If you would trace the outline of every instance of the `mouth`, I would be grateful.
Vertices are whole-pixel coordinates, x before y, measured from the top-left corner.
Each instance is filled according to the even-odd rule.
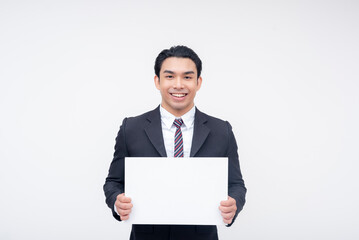
[[[171,96],[178,98],[182,98],[188,95],[186,94],[188,93],[170,93]]]

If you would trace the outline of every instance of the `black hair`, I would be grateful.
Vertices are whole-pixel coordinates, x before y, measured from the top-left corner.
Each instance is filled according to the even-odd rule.
[[[170,57],[184,58],[188,58],[192,60],[195,64],[197,69],[197,78],[200,77],[202,69],[202,63],[200,59],[196,53],[190,48],[186,47],[187,46],[177,45],[179,46],[174,46],[169,49],[165,49],[160,52],[155,61],[155,65],[154,67],[155,73],[159,78],[161,68],[164,60]]]

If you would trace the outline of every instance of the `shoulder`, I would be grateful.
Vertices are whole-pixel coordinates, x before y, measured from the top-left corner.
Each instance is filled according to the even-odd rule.
[[[127,120],[132,121],[140,121],[148,119],[150,119],[155,115],[160,114],[159,107],[158,107],[154,109],[139,115],[135,116],[127,117]]]
[[[150,122],[152,121],[156,121],[160,120],[160,116],[159,105],[158,107],[152,110],[139,115],[130,117],[126,117],[123,121],[122,125],[126,125],[126,128],[137,128],[146,125]]]
[[[201,121],[209,127],[213,127],[212,126],[216,128],[225,129],[231,128],[231,126],[228,121],[212,116],[202,112],[196,108],[196,118],[198,118],[201,123]]]

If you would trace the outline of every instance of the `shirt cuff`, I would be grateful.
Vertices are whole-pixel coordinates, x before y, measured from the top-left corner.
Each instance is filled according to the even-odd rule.
[[[114,203],[114,212],[118,215],[120,216],[117,211],[116,205]]]

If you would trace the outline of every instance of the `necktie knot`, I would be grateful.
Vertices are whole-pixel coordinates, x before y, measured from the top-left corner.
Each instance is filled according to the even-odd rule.
[[[183,122],[183,121],[180,117],[179,119],[175,119],[174,121],[174,125],[178,128],[180,128],[182,126]]]

